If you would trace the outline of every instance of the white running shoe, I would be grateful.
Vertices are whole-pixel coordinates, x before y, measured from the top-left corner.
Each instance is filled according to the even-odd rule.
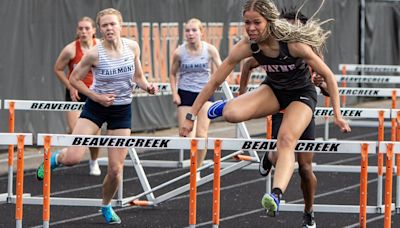
[[[89,160],[90,173],[89,174],[93,176],[100,176],[101,174],[101,168],[100,170],[98,162],[97,160],[91,161],[93,160]]]

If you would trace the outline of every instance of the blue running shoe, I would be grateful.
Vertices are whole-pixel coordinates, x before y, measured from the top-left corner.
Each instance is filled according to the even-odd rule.
[[[279,210],[279,205],[280,201],[276,195],[272,193],[266,193],[263,197],[261,202],[262,206],[266,209],[266,212],[269,217],[274,217],[278,214]]]
[[[212,104],[208,110],[207,115],[209,119],[214,119],[218,117],[222,116],[224,107],[226,105],[227,101],[228,100],[218,100]]]
[[[56,161],[57,156],[59,155],[60,151],[57,151],[51,155],[50,162],[51,170],[53,170],[58,167],[58,165]],[[44,178],[44,163],[42,162],[39,166],[36,171],[36,176],[39,181],[42,181]]]
[[[105,219],[107,224],[119,224],[121,223],[121,219],[119,217],[114,211],[111,206],[112,205],[107,205],[109,206],[101,207],[101,211],[103,216]]]

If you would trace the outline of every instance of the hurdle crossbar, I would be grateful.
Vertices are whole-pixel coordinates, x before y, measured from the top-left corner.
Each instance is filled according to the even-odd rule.
[[[362,72],[381,73],[400,73],[400,66],[396,65],[381,65],[363,64],[339,64],[338,68],[341,70],[346,69],[346,71],[357,72]]]
[[[82,109],[84,103],[80,102],[69,102],[47,101],[37,101],[15,100],[6,100],[6,105],[15,107],[16,110],[28,110],[51,111],[77,111]],[[135,169],[143,188],[145,192],[151,192],[146,196],[149,201],[155,201],[153,193],[143,169],[143,164],[150,164],[151,160],[143,163],[140,161],[134,148],[130,147],[128,151],[132,161],[131,163]],[[75,202],[75,205],[85,204],[89,206],[98,205],[99,201],[95,199],[86,199],[82,201]],[[169,83],[159,83],[157,85],[161,94],[168,94],[170,87]],[[244,123],[240,123],[238,126],[241,135],[246,138],[251,138]],[[118,199],[116,202],[112,202],[112,205],[116,205],[120,206],[124,203],[122,189],[122,182],[118,194]],[[51,202],[57,205],[68,205],[70,201],[66,201],[62,198],[52,197]],[[227,97],[233,97],[233,96],[226,82],[221,87]],[[27,197],[27,202],[34,204],[40,204],[41,200],[40,197]],[[258,154],[254,151],[249,151],[250,155],[252,156],[254,161],[259,161]],[[175,162],[175,167],[179,167],[180,165],[185,164],[184,161]],[[159,161],[156,165],[163,165],[171,161]],[[99,159],[99,164],[105,163],[104,159]],[[135,91],[139,90],[136,86]],[[14,113],[10,116],[14,117]],[[12,176],[8,179],[12,180]],[[247,165],[252,163],[248,162]],[[8,185],[12,187],[12,184]]]
[[[183,160],[183,152],[181,149],[179,156],[179,161],[169,161],[149,160],[145,160],[141,161],[144,167],[189,167],[189,160]],[[229,85],[225,81],[217,90],[217,92],[221,92],[225,95],[227,99],[233,99],[233,93],[237,93],[239,91],[239,87],[236,85]],[[237,124],[238,137],[243,138],[250,138],[250,135],[244,122]],[[163,94],[167,94],[171,92],[170,83],[155,83],[159,90],[159,93]],[[259,161],[259,159],[256,151],[249,151],[250,156],[256,161]],[[107,164],[107,158],[100,158],[98,164],[103,165]],[[249,90],[255,89],[259,86],[254,86],[249,88]],[[141,89],[138,87],[136,87],[135,91],[139,91]],[[132,165],[129,163],[124,163],[128,166]]]
[[[374,75],[352,75],[348,74],[344,75],[340,74],[335,74],[335,78],[338,82],[357,83],[365,83],[384,84],[390,83],[393,84],[399,84],[400,82],[400,78],[397,76]]]
[[[372,119],[376,119],[376,125],[378,128],[378,142],[384,141],[384,135],[385,119],[393,119],[395,113],[394,109],[388,109],[354,108],[341,108],[341,112],[343,117],[352,119],[367,118]],[[383,203],[382,199],[383,187],[383,175],[385,171],[383,168],[384,159],[383,154],[379,153],[378,155],[378,162],[377,167],[373,166],[369,167],[369,172],[375,171],[378,175],[377,194],[377,201],[376,205],[382,207]],[[333,108],[317,108],[314,113],[314,117],[329,117],[333,115]],[[328,170],[332,167],[320,165],[321,166],[316,165],[315,171]],[[357,167],[343,166],[340,170],[350,170],[357,171]],[[393,130],[395,128],[392,121],[391,125]],[[350,126],[355,122],[349,121]]]
[[[360,197],[360,205],[313,205],[314,211],[323,212],[359,213],[360,217],[360,227],[366,227],[366,213],[378,213],[379,211],[376,206],[367,206],[368,160],[368,154],[376,154],[377,142],[343,141],[330,142],[322,141],[311,141],[299,140],[296,146],[296,152],[333,153],[356,153],[361,154]],[[276,148],[276,140],[262,140],[224,139],[219,139],[209,138],[207,142],[208,144],[207,149],[214,149],[215,156],[216,156],[214,169],[213,206],[213,227],[219,227],[219,178],[215,178],[219,173],[220,168],[217,164],[219,163],[218,155],[221,150],[237,150],[256,149],[260,151],[274,151]],[[300,204],[289,204],[283,203],[279,206],[281,211],[302,211],[305,207]],[[190,227],[195,227],[195,218],[192,217],[197,214],[191,206],[190,219]],[[190,188],[192,192],[196,192],[195,180],[191,179]],[[196,201],[195,194],[190,194],[190,198],[189,200],[191,203]],[[390,208],[385,209],[391,211],[394,207],[394,203],[393,205],[389,203]]]

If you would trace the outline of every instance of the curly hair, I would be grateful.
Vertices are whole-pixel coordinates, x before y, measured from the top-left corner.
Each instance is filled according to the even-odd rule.
[[[314,19],[315,14],[320,10],[325,0],[323,0],[319,8],[313,16],[307,20],[308,21],[304,25],[300,23],[290,24],[286,19],[282,19],[279,11],[274,3],[270,0],[248,0],[243,7],[242,15],[251,10],[257,12],[268,21],[268,27],[264,30],[263,38],[266,39],[269,35],[273,35],[278,41],[291,42],[299,42],[307,44],[311,46],[314,52],[318,54],[323,52],[327,39],[331,33],[329,30],[322,29],[321,25],[333,19],[331,19],[320,22],[319,19]],[[295,18],[299,17],[297,12]],[[299,10],[305,5],[303,4]]]

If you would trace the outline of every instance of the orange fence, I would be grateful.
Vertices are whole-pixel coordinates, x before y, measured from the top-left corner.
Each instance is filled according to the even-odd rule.
[[[125,22],[123,24],[121,33],[122,37],[133,39],[139,42],[141,46],[141,59],[143,71],[150,82],[160,82],[165,83],[169,81],[169,67],[172,61],[172,55],[177,46],[184,41],[184,32],[180,36],[179,32],[179,28],[182,27],[182,32],[184,24],[174,23],[141,23],[139,35],[139,27],[137,23]],[[224,23],[203,23],[204,29],[204,35],[202,39],[214,45],[219,51],[224,35]],[[242,23],[233,22],[229,24],[228,33],[228,38],[229,50],[240,40],[244,32]],[[233,82],[235,80],[228,80]]]

